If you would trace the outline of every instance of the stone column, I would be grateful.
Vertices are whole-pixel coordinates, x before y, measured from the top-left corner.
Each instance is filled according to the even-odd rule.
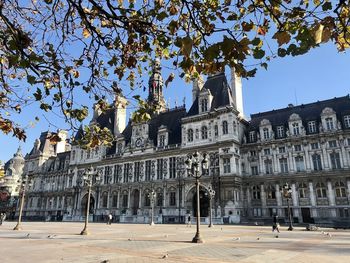
[[[347,178],[347,192],[348,200],[350,200],[350,178]]]
[[[335,205],[335,195],[334,190],[332,186],[332,182],[329,180],[327,181],[328,195],[329,205],[334,207]],[[336,209],[334,208],[330,208],[330,212],[332,217],[336,217]]]
[[[329,157],[325,148],[325,142],[322,146],[321,144],[322,149],[323,165],[323,166],[325,170],[329,170],[330,168],[329,161],[328,157],[329,159]]]
[[[293,211],[294,218],[295,217],[299,217],[300,216],[299,211],[298,197],[296,189],[296,187],[295,183],[292,183],[291,187],[292,191],[292,205],[294,206]]]
[[[142,189],[140,186],[139,193],[139,209],[143,208],[142,207]]]
[[[311,211],[311,215],[312,217],[316,217],[317,213],[316,215],[316,208],[315,210],[316,202],[316,198],[313,185],[313,182],[310,181],[309,184],[310,200],[311,206],[314,207],[310,209]]]
[[[246,190],[247,200],[247,206],[246,206],[248,209],[251,208],[251,200],[250,189],[248,185]],[[248,215],[246,216],[251,216],[251,211],[248,210]]]
[[[277,205],[278,209],[277,214],[280,216],[282,216],[284,211],[282,208],[282,198],[280,190],[280,188],[279,184],[275,184],[275,192]]]
[[[258,151],[259,163],[259,175],[262,175],[264,172],[264,164],[263,159],[261,155],[262,155],[261,150],[259,153]]]
[[[120,207],[120,203],[121,199],[120,201],[120,195],[121,189],[118,189],[117,196],[117,209],[121,208]]]
[[[307,149],[304,151],[305,155],[305,159],[306,171],[309,172],[311,171],[311,167],[310,156],[308,151]]]
[[[131,189],[129,186],[128,191],[128,203],[127,208],[130,209],[131,195]]]
[[[289,150],[288,154],[288,158],[290,166],[290,170],[291,172],[295,172],[296,170],[295,166],[294,159],[291,152]]]

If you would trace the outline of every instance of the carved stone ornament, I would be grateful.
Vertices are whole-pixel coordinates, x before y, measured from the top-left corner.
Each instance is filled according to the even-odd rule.
[[[298,114],[294,113],[290,115],[289,120],[290,122],[294,121],[298,121],[301,120],[300,116]]]
[[[260,126],[264,126],[271,125],[270,121],[268,119],[264,119],[260,122]]]

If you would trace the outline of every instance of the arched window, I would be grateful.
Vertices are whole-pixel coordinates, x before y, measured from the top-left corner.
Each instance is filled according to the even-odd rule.
[[[150,206],[150,198],[149,193],[146,193],[145,196],[145,201],[144,206]]]
[[[299,186],[299,197],[302,198],[307,198],[308,194],[308,192],[307,185],[304,183],[300,183]]]
[[[344,183],[340,181],[341,182],[337,182],[336,181],[335,186],[336,197],[343,198],[341,197],[346,197],[346,190],[345,185]]]
[[[192,142],[193,140],[193,130],[192,129],[188,129],[187,135],[188,139],[188,142]]]
[[[112,207],[117,207],[118,205],[118,197],[117,192],[113,192],[112,195]]]
[[[259,200],[261,199],[260,192],[260,187],[258,186],[253,186],[252,189],[252,196],[254,200]]]
[[[107,208],[108,204],[108,193],[106,192],[104,192],[102,196],[102,207]]]
[[[266,192],[268,200],[269,199],[276,199],[276,194],[275,187],[271,185],[270,184],[267,188]]]
[[[202,139],[207,139],[208,137],[208,133],[206,125],[205,127],[204,125],[201,129],[201,133]]]
[[[334,128],[334,124],[333,119],[334,118],[330,117],[325,119],[326,123],[326,126],[327,130],[333,130]]]
[[[222,124],[222,131],[224,135],[227,134],[228,134],[228,125],[227,121],[223,121]]]
[[[327,196],[326,188],[324,184],[325,183],[317,183],[316,186],[316,193],[318,198],[326,198]]]

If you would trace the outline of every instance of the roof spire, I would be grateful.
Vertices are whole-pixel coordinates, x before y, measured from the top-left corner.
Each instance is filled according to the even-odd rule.
[[[157,111],[164,111],[166,107],[165,101],[163,95],[163,79],[161,75],[161,64],[159,58],[155,59],[155,60],[153,64],[153,69],[152,74],[149,80],[149,90],[148,101],[151,105],[152,104],[158,108]]]

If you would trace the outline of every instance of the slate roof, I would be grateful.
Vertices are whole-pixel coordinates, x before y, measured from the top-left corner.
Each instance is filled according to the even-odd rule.
[[[233,101],[231,89],[226,78],[225,73],[221,73],[211,76],[209,76],[203,87],[203,89],[208,89],[213,97],[212,103],[211,106],[211,110],[229,105],[233,105]],[[191,116],[199,114],[198,96],[195,101],[193,103],[187,115],[187,116]]]
[[[51,132],[47,131],[46,132],[42,132],[39,138],[40,143],[39,150],[41,153],[46,152],[50,152],[55,150],[56,145],[55,145],[48,143],[47,144],[47,139],[51,134]],[[29,154],[30,155],[34,154],[35,151],[34,146],[33,147]]]
[[[321,101],[317,101],[317,102],[284,108],[251,115],[251,119],[249,123],[249,130],[255,130],[259,129],[260,122],[264,119],[268,119],[273,127],[280,126],[286,126],[287,128],[289,117],[294,113],[298,114],[301,118],[305,128],[308,121],[317,121],[317,125],[321,120],[321,114],[323,110],[327,107],[332,108],[336,112],[337,118],[341,123],[344,128],[343,119],[343,115],[350,115],[350,98],[348,94],[347,96]]]

